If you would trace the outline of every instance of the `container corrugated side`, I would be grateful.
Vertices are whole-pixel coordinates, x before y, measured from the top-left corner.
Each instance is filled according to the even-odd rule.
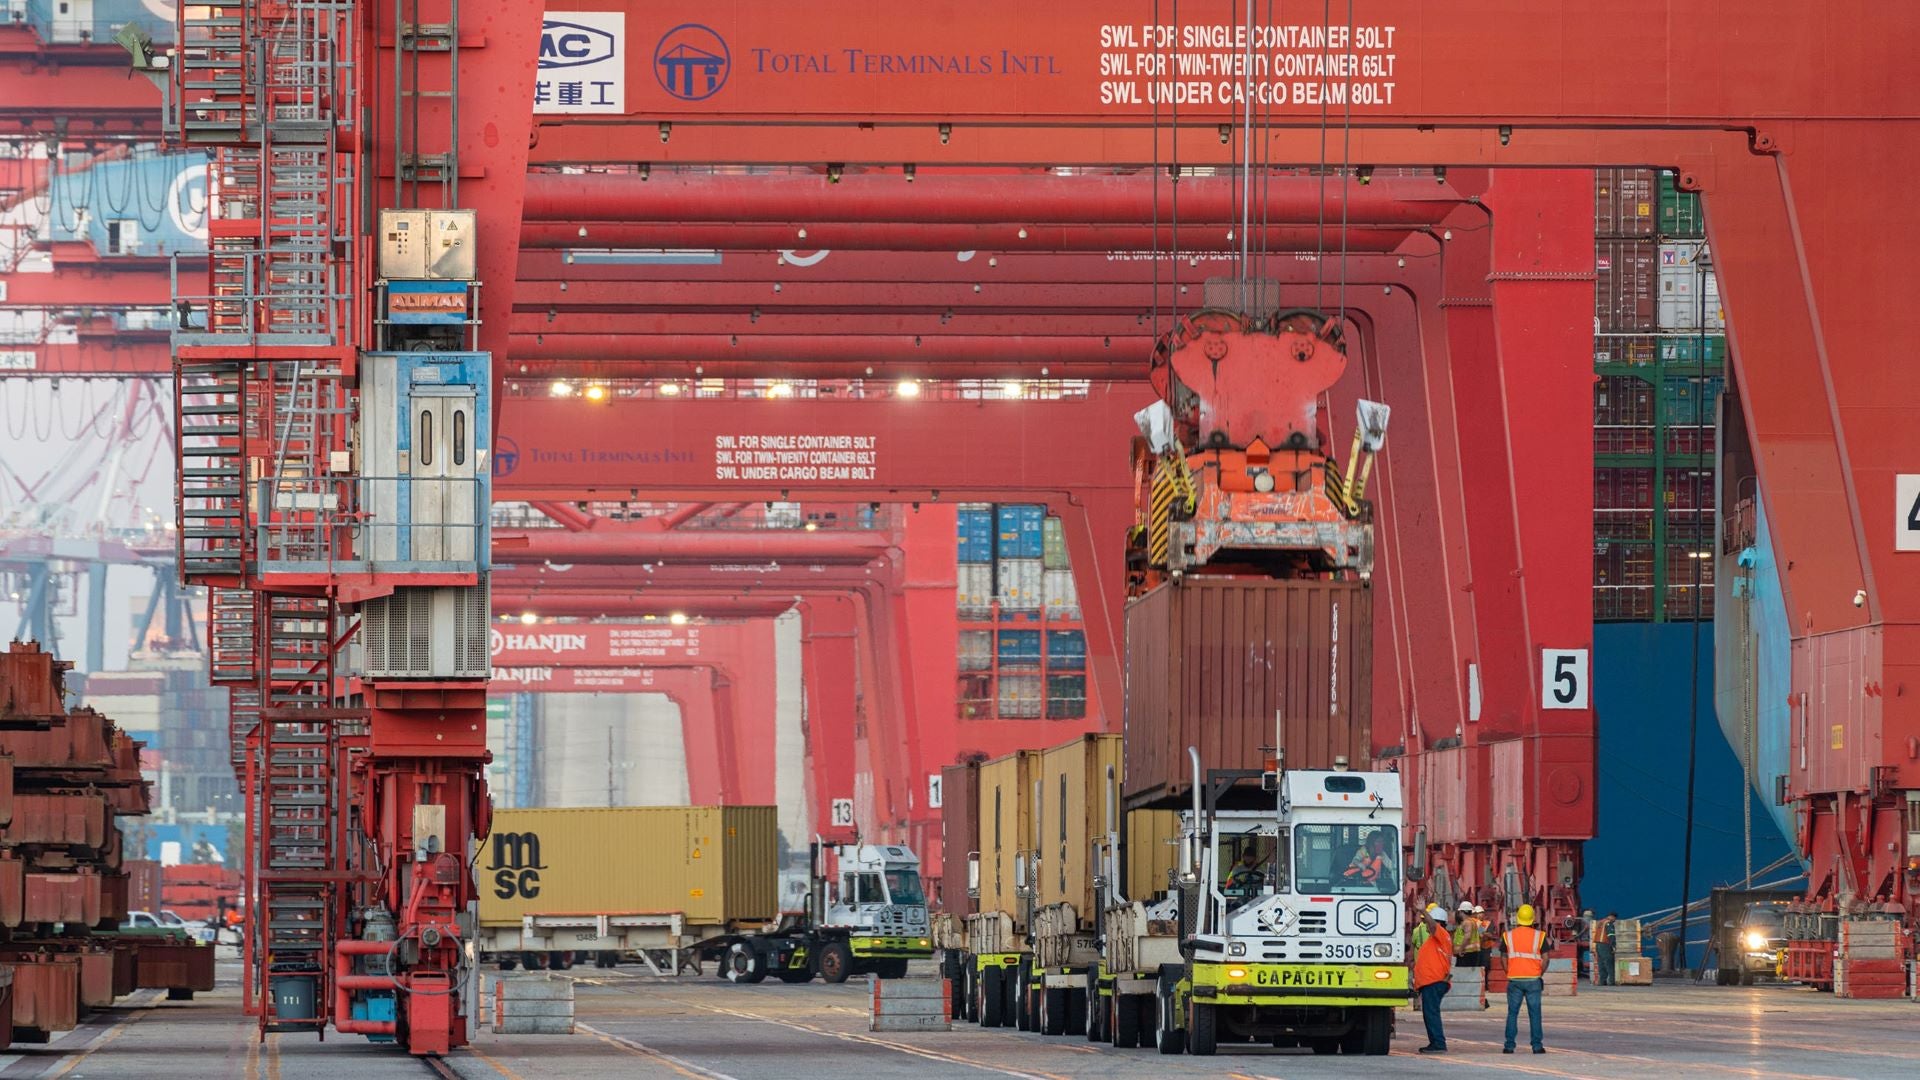
[[[1129,602],[1126,614],[1126,800],[1129,807],[1178,807],[1192,784],[1186,748],[1196,746],[1206,769],[1259,769],[1276,740],[1276,713],[1284,715],[1286,760],[1289,768],[1328,769],[1341,756],[1356,770],[1368,769],[1371,759],[1372,626],[1370,589],[1362,582],[1187,577],[1183,582],[1165,584]]]
[[[975,764],[946,765],[942,770],[942,851],[941,910],[963,918],[976,910],[974,899],[968,895],[970,856],[980,850],[978,801],[979,767]]]
[[[1025,928],[1025,906],[1016,895],[1018,857],[1032,845],[1032,781],[1039,754],[1033,751],[1021,751],[979,765],[978,777],[980,876],[980,896],[976,910],[1002,912],[1013,916],[1017,928]]]
[[[1596,283],[1595,334],[1652,333],[1657,327],[1657,286],[1658,250],[1652,239],[1609,239],[1596,241]]]
[[[1135,901],[1151,900],[1169,889],[1169,874],[1178,862],[1179,813],[1169,810],[1134,810],[1127,813],[1124,858],[1126,898]]]
[[[1596,237],[1645,237],[1654,235],[1656,211],[1655,172],[1649,169],[1617,168],[1595,169],[1596,212],[1595,217]]]
[[[777,827],[774,807],[654,807],[646,808],[534,808],[497,810],[477,862],[482,925],[518,925],[526,915],[681,913],[700,925],[758,923],[777,915]]]
[[[1113,775],[1115,812],[1120,812],[1118,784],[1123,766],[1120,735],[1088,735],[1040,753],[1040,795],[1034,809],[1039,840],[1040,864],[1037,898],[1040,907],[1068,902],[1089,926],[1096,908],[1089,862],[1093,838],[1107,833],[1107,795],[1109,770]]]

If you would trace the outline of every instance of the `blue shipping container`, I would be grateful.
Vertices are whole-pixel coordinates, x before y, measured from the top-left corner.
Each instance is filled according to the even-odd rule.
[[[1038,665],[1041,658],[1041,632],[1037,630],[1000,630],[998,634],[997,652],[999,663],[1003,665]]]
[[[963,508],[958,511],[958,562],[975,564],[992,562],[995,527],[992,511],[988,509]]]
[[[1049,630],[1047,641],[1047,664],[1050,669],[1067,670],[1083,670],[1086,663],[1086,643],[1084,630]]]
[[[207,155],[203,153],[156,154],[136,151],[132,158],[59,165],[50,176],[46,218],[48,234],[56,242],[87,241],[101,257],[151,257],[207,251]]]
[[[1005,559],[1042,559],[1044,552],[1045,507],[1038,505],[1001,505],[998,518],[998,557]]]

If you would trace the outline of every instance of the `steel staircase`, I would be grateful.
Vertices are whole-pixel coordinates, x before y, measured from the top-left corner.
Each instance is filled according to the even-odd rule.
[[[260,912],[264,914],[264,995],[260,1015],[262,1032],[317,1029],[326,1026],[332,953],[339,901],[340,830],[342,795],[339,782],[340,746],[331,709],[333,699],[335,610],[331,600],[322,597],[264,594],[265,706],[260,721],[256,768],[260,791],[258,838]],[[309,1009],[286,1008],[303,997],[312,1005]],[[294,986],[309,992],[288,994]]]
[[[177,554],[183,577],[187,584],[235,583],[244,571],[246,551],[246,503],[244,485],[245,440],[243,431],[244,391],[241,362],[232,360],[175,366],[177,497]]]

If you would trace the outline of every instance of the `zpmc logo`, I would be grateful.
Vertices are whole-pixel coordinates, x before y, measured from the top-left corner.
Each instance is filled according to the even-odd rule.
[[[730,53],[723,39],[711,29],[699,24],[687,23],[669,30],[661,39],[654,55],[655,74],[660,84],[670,95],[683,100],[696,101],[712,96],[725,84],[730,68]]]

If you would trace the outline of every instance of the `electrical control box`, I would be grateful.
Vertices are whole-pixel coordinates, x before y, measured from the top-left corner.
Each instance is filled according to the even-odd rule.
[[[435,280],[474,281],[477,275],[476,213],[472,210],[385,210],[380,213],[378,273],[381,277],[390,280]]]

